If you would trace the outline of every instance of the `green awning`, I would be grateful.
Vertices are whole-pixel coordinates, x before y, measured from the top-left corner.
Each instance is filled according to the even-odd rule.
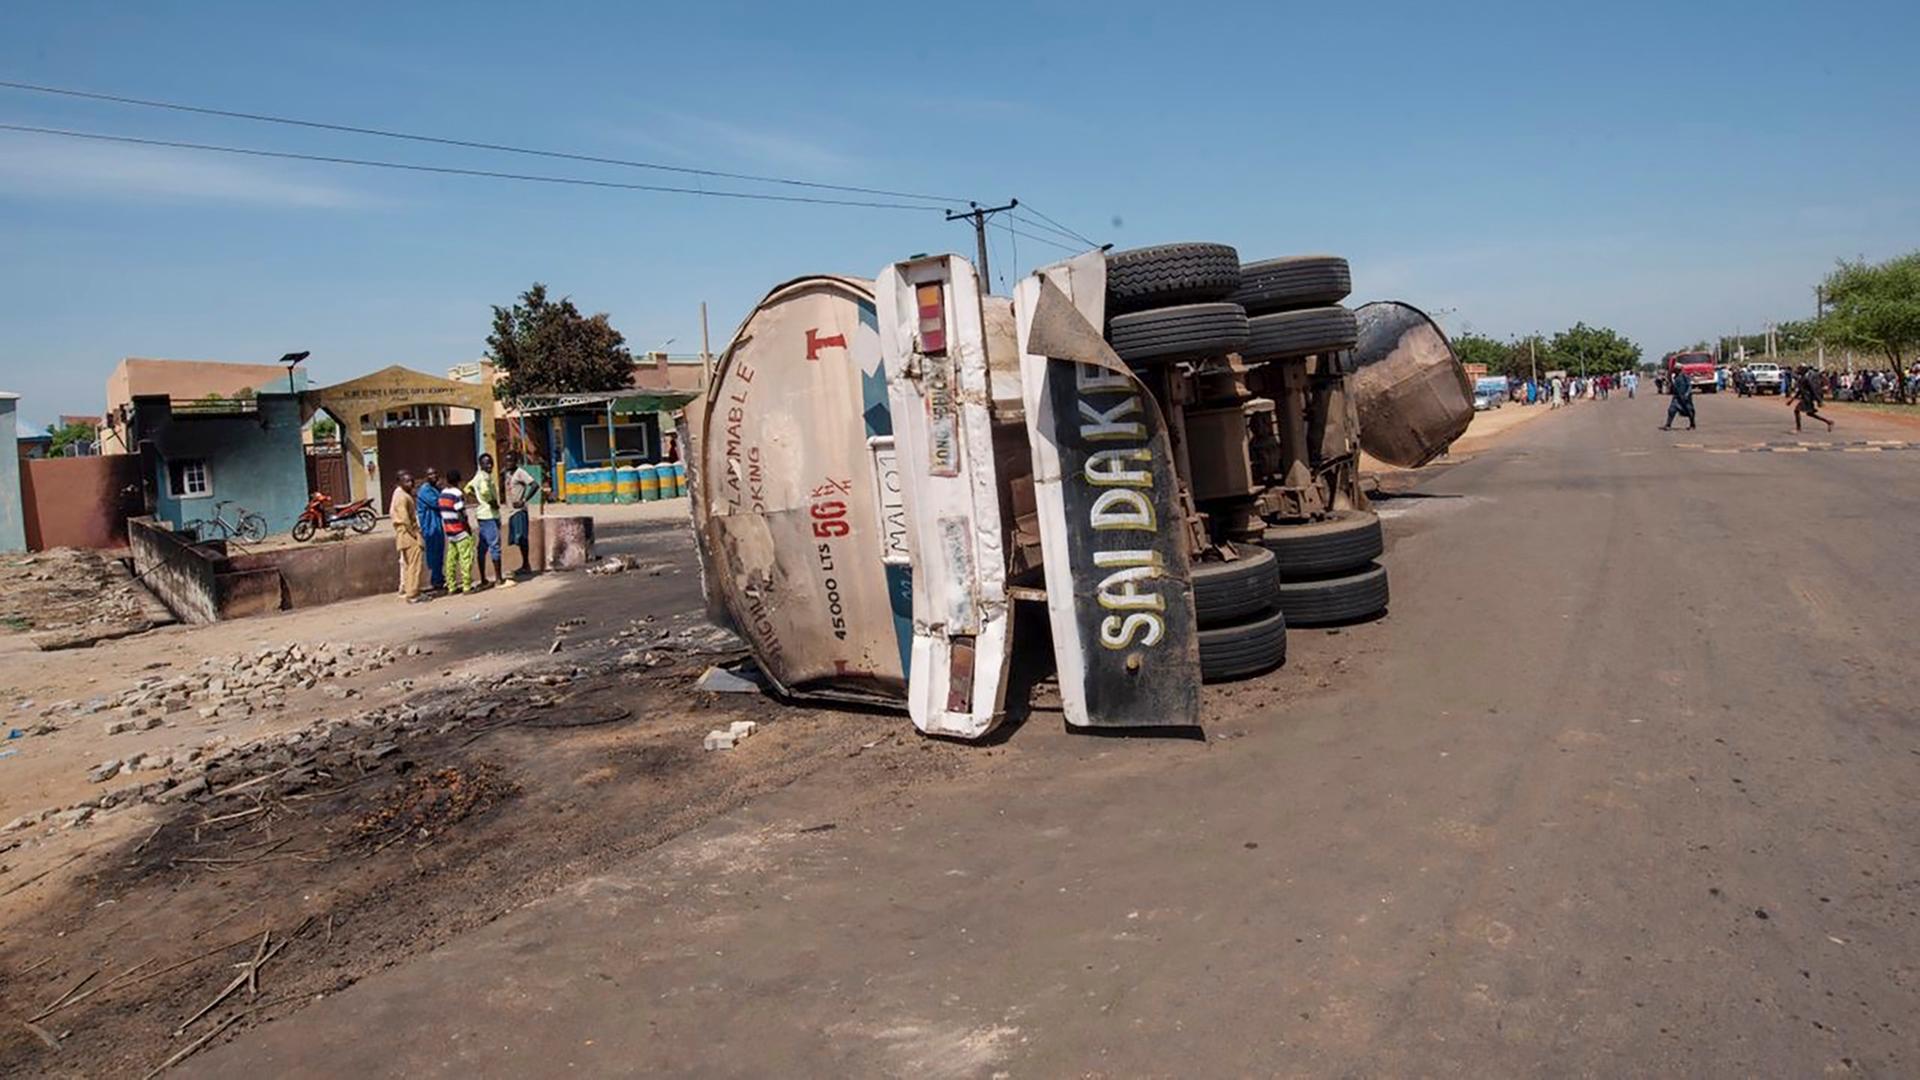
[[[670,412],[681,408],[699,396],[692,392],[650,392],[617,391],[607,392],[546,395],[529,395],[511,404],[522,414],[544,414],[581,410],[622,413]]]

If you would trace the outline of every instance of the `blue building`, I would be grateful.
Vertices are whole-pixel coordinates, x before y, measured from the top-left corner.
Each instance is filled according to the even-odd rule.
[[[299,398],[297,394],[264,392],[244,397],[181,401],[163,394],[133,396],[126,430],[129,449],[142,455],[143,480],[154,515],[178,528],[188,521],[214,518],[226,502],[225,517],[233,521],[242,509],[262,515],[270,532],[289,531],[307,502],[307,480]]]

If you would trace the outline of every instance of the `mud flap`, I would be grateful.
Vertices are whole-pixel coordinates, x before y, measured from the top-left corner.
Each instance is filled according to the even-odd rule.
[[[925,733],[972,739],[985,735],[1001,722],[1009,663],[1011,610],[1006,591],[1006,562],[992,438],[987,350],[978,282],[971,264],[956,255],[905,260],[882,271],[875,284],[881,346],[893,419],[893,458],[900,484],[912,572],[912,641],[908,677],[908,709],[916,727]]]
[[[1167,423],[1154,398],[1106,343],[1099,328],[1104,318],[1105,258],[1096,251],[1037,271],[1019,284],[1015,294],[1026,410],[1052,636],[1065,715],[1073,725],[1104,727],[1193,726],[1199,721],[1200,663],[1187,547]]]

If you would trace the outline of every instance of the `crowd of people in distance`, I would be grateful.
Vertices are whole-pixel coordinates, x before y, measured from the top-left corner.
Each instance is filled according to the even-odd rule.
[[[1636,395],[1639,384],[1639,374],[1630,371],[1587,376],[1555,374],[1539,380],[1529,379],[1514,382],[1508,392],[1512,403],[1527,405],[1546,404],[1551,408],[1559,408],[1578,400],[1608,400],[1613,392],[1624,392],[1630,399]]]
[[[503,573],[501,518],[505,514],[505,543],[518,549],[522,564],[515,577],[526,574],[529,561],[529,507],[539,493],[539,480],[510,452],[496,477],[492,455],[481,454],[474,477],[466,480],[459,470],[428,467],[418,479],[408,470],[399,470],[388,510],[399,558],[399,595],[412,604],[437,595],[465,594],[494,586],[513,587],[517,581]]]

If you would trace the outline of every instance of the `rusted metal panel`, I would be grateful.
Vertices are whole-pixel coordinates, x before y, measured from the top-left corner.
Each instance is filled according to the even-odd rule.
[[[1466,430],[1473,417],[1473,387],[1443,331],[1419,309],[1398,301],[1369,303],[1357,309],[1358,339],[1353,353],[1356,370],[1351,381],[1359,424],[1360,446],[1372,457],[1400,467],[1417,467],[1437,457]]]
[[[776,287],[747,318],[717,365],[690,471],[704,583],[728,622],[744,635],[773,685],[786,694],[905,703],[911,570],[904,560],[886,558],[901,527],[897,477],[889,476],[892,430],[870,281],[819,275]]]
[[[1107,727],[1197,725],[1200,675],[1188,551],[1166,418],[1145,386],[1113,352],[1101,336],[1105,290],[1105,257],[1096,251],[1036,272],[1016,288],[1028,428],[1031,440],[1048,604],[1064,710],[1070,724]]]

